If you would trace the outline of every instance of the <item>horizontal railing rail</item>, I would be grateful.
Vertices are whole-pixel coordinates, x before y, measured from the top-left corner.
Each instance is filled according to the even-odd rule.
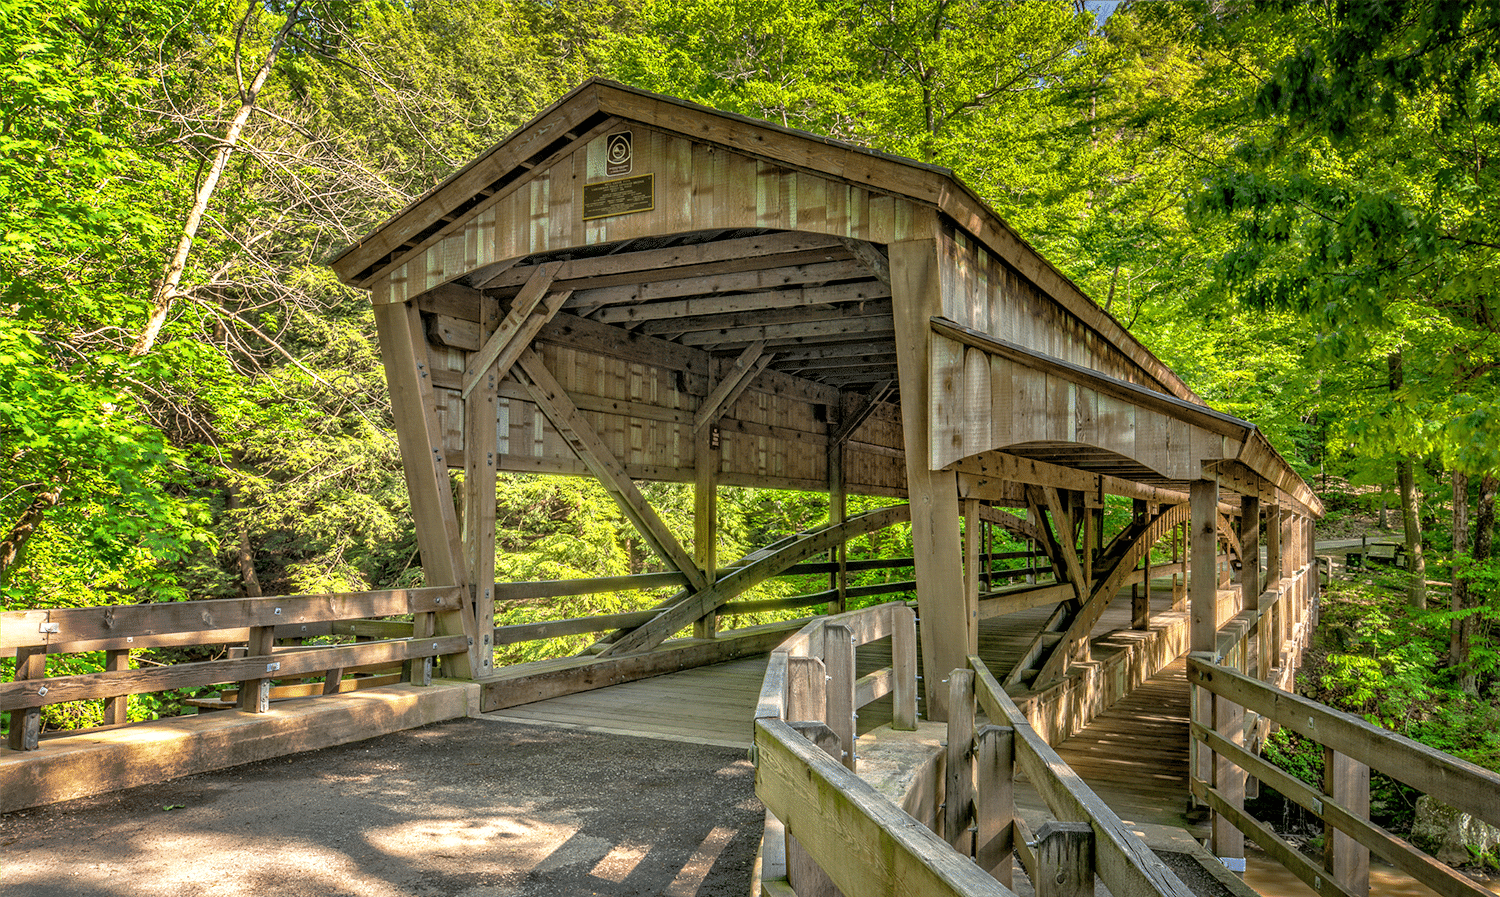
[[[1109,892],[1118,897],[1190,897],[1193,893],[1061,758],[1035,730],[979,656],[968,656],[969,671],[959,671],[949,680],[968,690],[968,695],[950,700],[950,714],[957,717],[961,708],[971,717],[966,730],[972,732],[975,703],[990,720],[1008,732],[1013,766],[1022,772],[1060,824],[1053,837],[1084,855]],[[952,765],[965,756],[976,756],[978,752],[963,741],[962,728],[956,733],[950,717],[948,812],[962,818],[954,806]],[[1048,838],[1040,838],[1032,845],[1026,837],[1014,837],[999,849],[1016,849],[1033,880],[1042,874],[1037,865],[1044,859],[1037,854]],[[982,829],[983,807],[974,807],[975,829]],[[957,680],[960,672],[970,673],[966,680]]]
[[[104,700],[104,725],[118,725],[128,721],[128,698],[133,695],[234,684],[239,707],[256,712],[267,710],[270,699],[313,691],[304,681],[275,687],[275,681],[324,677],[317,690],[326,695],[346,690],[345,671],[357,671],[364,676],[403,666],[406,679],[422,684],[430,680],[432,659],[469,653],[471,640],[463,634],[434,634],[436,614],[461,614],[468,596],[459,586],[22,611],[0,613],[0,652],[16,659],[13,681],[0,683],[0,712],[9,712],[10,748],[31,751],[40,748],[41,709],[52,704]],[[132,651],[158,647],[232,646],[227,658],[132,669]],[[99,672],[47,676],[47,656],[104,651],[106,667]],[[307,645],[305,639],[333,635],[354,638],[355,644]],[[389,624],[378,617],[409,617]],[[277,645],[278,638],[298,643]]]
[[[1214,754],[1219,767],[1211,778],[1196,767],[1190,784],[1194,794],[1320,894],[1329,897],[1363,897],[1368,891],[1368,852],[1373,852],[1444,897],[1487,897],[1490,892],[1399,837],[1369,821],[1369,771],[1376,770],[1493,825],[1500,825],[1500,775],[1373,725],[1357,717],[1269,685],[1203,655],[1188,656],[1188,681],[1232,709],[1212,708],[1213,719],[1203,719],[1202,702],[1194,701],[1193,738]],[[1324,746],[1325,780],[1321,789],[1306,784],[1236,743],[1233,732],[1212,724],[1239,711],[1249,712]],[[1242,782],[1247,774],[1265,783],[1324,822],[1326,850],[1323,866],[1313,863],[1261,821],[1247,813],[1231,781]],[[1228,766],[1238,769],[1232,780]]]

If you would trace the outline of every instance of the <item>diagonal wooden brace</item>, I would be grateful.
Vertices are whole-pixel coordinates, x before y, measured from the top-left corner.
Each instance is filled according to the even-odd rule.
[[[709,585],[705,576],[641,494],[621,464],[581,414],[574,403],[535,352],[528,348],[521,351],[518,360],[521,377],[530,395],[548,419],[610,493],[625,514],[660,558],[687,578],[693,591],[702,590]]]

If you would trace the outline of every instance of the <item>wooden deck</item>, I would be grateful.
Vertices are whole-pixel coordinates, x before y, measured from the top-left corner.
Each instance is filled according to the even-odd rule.
[[[485,714],[483,718],[721,746],[749,747],[753,738],[751,722],[767,658],[758,656],[546,700]],[[980,654],[994,670],[1007,670],[1016,663],[1050,610],[1040,608],[980,622]],[[1179,736],[1186,750],[1186,685],[1179,668],[1175,680],[1163,683],[1140,701],[1154,708],[1171,688],[1180,688],[1181,731],[1157,736],[1162,743]],[[1093,630],[1096,637],[1131,626],[1129,597],[1113,601]],[[856,661],[859,676],[889,664],[888,642],[861,647]],[[861,709],[857,729],[862,733],[890,722],[890,699],[885,698]],[[1158,585],[1153,591],[1153,613],[1170,609],[1170,591]],[[1185,760],[1175,781],[1185,796]]]

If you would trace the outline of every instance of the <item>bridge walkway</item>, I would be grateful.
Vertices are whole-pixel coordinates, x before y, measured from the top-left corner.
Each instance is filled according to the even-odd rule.
[[[761,655],[490,712],[485,717],[522,723],[559,726],[593,732],[643,736],[713,745],[749,747],[753,738],[751,722],[768,658]],[[980,654],[995,670],[1008,670],[1016,664],[1052,609],[1038,608],[980,621]],[[1124,599],[1113,601],[1094,629],[1095,636],[1130,628],[1130,605],[1127,588]],[[886,644],[863,645],[857,653],[856,672],[860,676],[891,663]],[[861,709],[857,728],[861,734],[889,722],[892,711],[889,696]],[[1158,585],[1153,591],[1153,614],[1170,610],[1170,590]]]

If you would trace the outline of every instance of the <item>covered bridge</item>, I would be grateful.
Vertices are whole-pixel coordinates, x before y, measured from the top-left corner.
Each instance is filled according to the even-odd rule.
[[[1253,425],[1208,408],[1174,373],[1036,252],[949,171],[595,79],[585,84],[333,260],[342,281],[371,291],[428,581],[473,586],[476,602],[446,630],[476,636],[465,670],[489,676],[485,621],[493,614],[494,475],[498,471],[594,474],[601,480],[685,590],[656,614],[609,637],[604,656],[644,652],[691,623],[701,637],[715,632],[715,612],[733,593],[714,587],[715,487],[720,484],[829,491],[837,523],[848,492],[909,497],[924,665],[949,670],[976,650],[982,587],[979,539],[962,540],[982,519],[1036,538],[1066,586],[1009,599],[1009,607],[1048,602],[1061,607],[1021,675],[1034,686],[1057,678],[1085,646],[1094,622],[1151,545],[1187,523],[1192,498],[1202,585],[1213,595],[1218,536],[1259,540],[1264,516],[1273,563],[1305,564],[1319,501]],[[633,484],[641,479],[692,482],[696,490],[694,551],[675,540]],[[1136,519],[1107,546],[1100,520],[1106,493],[1136,500]],[[466,470],[462,520],[450,496],[448,471]],[[931,717],[941,719],[946,696],[930,680],[925,698]]]

